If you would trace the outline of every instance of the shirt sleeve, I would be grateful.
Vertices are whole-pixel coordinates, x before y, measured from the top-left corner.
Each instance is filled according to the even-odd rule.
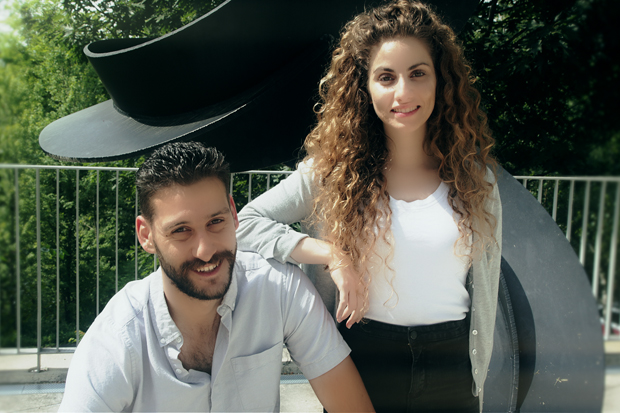
[[[126,336],[114,330],[111,322],[100,316],[85,335],[75,352],[68,372],[63,399],[58,412],[68,412],[103,411],[118,412],[131,410],[134,396],[132,378],[132,356],[125,343]]]
[[[299,268],[289,265],[287,275],[283,281],[287,287],[283,289],[282,301],[284,329],[284,340],[293,360],[297,364],[307,379],[311,380],[329,371],[345,359],[350,352],[350,349],[341,336],[336,327],[334,320],[327,310],[317,291],[308,278]]]
[[[294,264],[300,264],[289,256],[302,238],[308,236],[291,229],[290,224],[304,220],[312,213],[314,197],[312,192],[314,183],[311,170],[307,164],[302,163],[294,173],[274,187],[245,206],[239,213],[239,227],[237,231],[238,248],[242,250],[256,252],[266,259],[275,259],[281,263],[290,262]]]

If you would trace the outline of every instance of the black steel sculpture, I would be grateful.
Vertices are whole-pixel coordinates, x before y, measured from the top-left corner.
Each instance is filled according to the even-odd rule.
[[[87,46],[84,51],[113,99],[52,122],[40,134],[40,145],[47,154],[62,160],[92,162],[134,157],[169,142],[179,140],[201,140],[222,150],[236,171],[271,165],[297,158],[296,153],[314,120],[312,111],[318,83],[327,63],[330,46],[327,35],[335,36],[345,22],[363,9],[379,2],[358,0],[320,0],[297,2],[286,0],[229,0],[213,11],[181,29],[156,39],[120,39],[97,42]],[[593,412],[601,410],[604,387],[603,345],[597,309],[584,271],[563,234],[539,203],[505,171],[501,170],[498,179],[503,208],[503,255],[494,349],[485,390],[485,412]],[[461,27],[474,10],[477,0],[430,0],[454,27]],[[226,82],[221,79],[223,66],[226,70]]]

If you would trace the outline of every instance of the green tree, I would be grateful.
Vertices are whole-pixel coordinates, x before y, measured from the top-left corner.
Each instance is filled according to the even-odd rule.
[[[174,1],[72,1],[28,0],[16,5],[17,34],[0,36],[0,146],[0,162],[14,162],[49,165],[63,165],[41,152],[37,137],[46,125],[59,118],[108,99],[107,93],[81,51],[84,45],[96,40],[119,37],[155,36],[171,31],[207,12],[220,2]],[[79,315],[79,330],[85,331],[111,296],[127,282],[134,279],[136,264],[140,278],[153,269],[153,258],[136,247],[134,231],[135,203],[134,174],[109,172],[44,171],[40,172],[42,321],[43,346],[54,346],[56,341],[56,304],[60,310],[59,344],[64,347],[76,334],[76,322]],[[0,169],[2,190],[0,198],[0,286],[1,346],[15,347],[17,341],[14,322],[16,315],[16,244],[14,207],[17,194],[14,188],[14,171]],[[36,346],[37,277],[36,208],[35,192],[21,190],[19,194],[20,280],[21,346]],[[35,173],[21,171],[18,180],[20,188],[35,188]],[[142,159],[106,163],[108,166],[136,166]],[[100,182],[98,220],[96,211],[97,175]],[[59,211],[58,239],[56,243],[56,207]],[[75,195],[76,185],[80,187],[79,206]],[[97,289],[97,266],[100,281]],[[99,257],[97,261],[97,239],[99,246]],[[115,254],[118,243],[118,264]],[[79,300],[79,314],[75,311]]]
[[[620,174],[620,165],[614,161],[620,153],[620,117],[609,115],[620,111],[620,37],[615,27],[615,18],[620,15],[620,3],[613,0],[570,0],[554,1],[532,0],[492,0],[480,2],[477,14],[470,22],[464,33],[464,42],[467,54],[473,66],[492,130],[497,141],[496,153],[501,164],[511,173],[521,175],[546,175],[550,174],[583,175]]]

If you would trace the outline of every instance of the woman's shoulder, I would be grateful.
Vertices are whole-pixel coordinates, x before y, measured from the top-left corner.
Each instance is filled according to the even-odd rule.
[[[496,186],[497,182],[497,169],[500,167],[496,165],[486,165],[486,169],[485,180],[495,186]]]
[[[314,160],[311,158],[305,158],[300,162],[298,163],[297,167],[297,171],[301,173],[308,173],[312,171],[314,163]]]

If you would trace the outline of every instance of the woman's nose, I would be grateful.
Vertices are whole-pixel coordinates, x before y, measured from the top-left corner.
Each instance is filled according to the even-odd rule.
[[[399,77],[397,82],[395,86],[395,100],[400,101],[407,101],[411,92],[412,86],[407,78]]]

